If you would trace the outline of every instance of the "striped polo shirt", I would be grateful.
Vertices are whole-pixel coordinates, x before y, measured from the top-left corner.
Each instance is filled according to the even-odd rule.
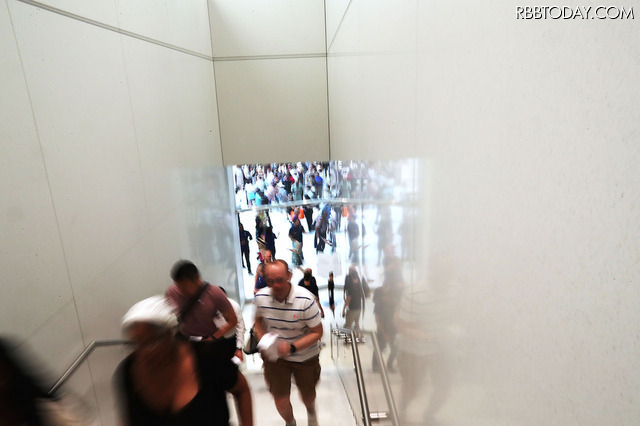
[[[309,333],[309,329],[321,324],[320,311],[313,294],[304,288],[292,285],[291,290],[284,302],[279,302],[271,296],[271,289],[267,287],[262,289],[255,295],[256,313],[256,318],[262,318],[266,331],[273,333],[288,342],[292,343]],[[320,349],[319,342],[306,349],[298,350],[293,354],[282,358],[289,361],[301,362],[309,359],[319,354]]]

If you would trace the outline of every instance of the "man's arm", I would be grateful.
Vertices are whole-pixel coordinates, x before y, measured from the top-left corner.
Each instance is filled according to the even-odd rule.
[[[291,343],[283,340],[278,343],[278,352],[279,356],[285,356],[291,354],[291,349],[290,345],[293,344],[298,352],[299,351],[308,348],[315,344],[322,338],[323,333],[323,329],[322,322],[316,326],[310,328],[309,333],[297,340]]]
[[[247,381],[243,374],[238,371],[238,379],[235,386],[228,391],[234,396],[238,417],[242,426],[253,426],[252,399],[250,389]]]
[[[323,334],[323,329],[322,322],[316,326],[309,329],[309,333],[294,342],[293,343],[297,350],[302,350],[312,346],[318,342],[322,338]]]
[[[256,315],[253,328],[254,330],[254,334],[259,342],[266,333],[266,330],[261,316]]]
[[[227,300],[227,305],[224,309],[221,307],[220,311],[227,323],[223,326],[219,328],[213,335],[214,339],[219,339],[223,337],[229,331],[235,328],[238,322],[238,319],[234,310],[230,303],[229,304]]]
[[[342,316],[344,317],[346,316],[346,312],[347,308],[349,305],[351,301],[351,295],[347,295],[346,298],[345,303],[343,309]]]
[[[238,322],[236,328],[236,350],[234,354],[237,357],[241,360],[245,359],[244,358],[243,353],[241,348],[243,347],[244,343],[245,327],[244,320],[242,316],[241,308],[237,304],[237,309],[234,308]]]

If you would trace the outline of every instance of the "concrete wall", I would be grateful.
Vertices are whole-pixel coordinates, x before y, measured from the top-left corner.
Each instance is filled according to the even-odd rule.
[[[639,314],[640,196],[638,104],[640,55],[637,20],[517,20],[516,4],[508,1],[482,2],[362,1],[328,2],[327,14],[338,29],[329,44],[328,69],[332,159],[414,159],[419,169],[405,182],[418,196],[414,225],[416,254],[411,282],[416,292],[416,325],[427,331],[422,360],[431,372],[422,376],[420,394],[404,411],[405,419],[446,424],[635,424],[640,416]]]
[[[1,101],[0,148],[2,200],[0,207],[2,242],[0,300],[0,334],[15,336],[15,344],[38,354],[53,377],[60,375],[85,346],[94,339],[119,337],[119,319],[134,302],[151,295],[162,293],[170,283],[169,268],[178,258],[190,258],[200,266],[205,277],[225,285],[232,293],[236,285],[232,227],[227,177],[222,161],[206,1],[87,2],[83,1],[49,1],[58,10],[47,10],[14,0],[0,2]],[[104,424],[113,424],[110,389],[111,373],[123,351],[119,349],[94,355],[73,379],[72,387],[96,407],[99,401]],[[154,39],[158,44],[119,34],[102,24]]]

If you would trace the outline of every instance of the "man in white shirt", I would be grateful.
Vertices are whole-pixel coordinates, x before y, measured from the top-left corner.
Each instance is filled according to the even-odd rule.
[[[242,314],[242,310],[239,304],[235,300],[226,297],[233,308],[237,318],[237,322],[236,327],[228,330],[223,336],[228,352],[230,358],[237,357],[240,363],[245,359],[242,350],[244,343],[245,325]],[[226,323],[226,321],[219,310],[213,320],[214,324],[219,327],[223,327]],[[224,293],[226,296],[226,292],[223,287],[219,287]]]
[[[319,345],[323,332],[319,307],[313,294],[302,287],[292,285],[290,281],[292,274],[286,262],[281,259],[265,265],[265,275],[268,287],[260,290],[255,296],[256,309],[254,330],[259,341],[267,332],[277,336],[277,361],[271,361],[264,356],[265,379],[272,394],[278,411],[288,426],[296,425],[290,400],[291,376],[293,374],[303,402],[307,410],[309,426],[317,426],[317,420],[315,404],[316,394],[315,388],[320,378]]]

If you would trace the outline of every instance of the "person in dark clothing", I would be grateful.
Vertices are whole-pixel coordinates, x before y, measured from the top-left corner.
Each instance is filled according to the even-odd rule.
[[[397,352],[394,342],[396,333],[396,329],[394,319],[394,315],[401,292],[396,284],[389,280],[385,280],[382,286],[376,289],[373,296],[374,308],[374,313],[376,321],[376,332],[381,354],[385,350],[386,346],[390,346],[390,353],[387,362],[387,369],[390,373],[394,371],[393,365]],[[379,361],[374,351],[372,362],[372,367],[374,371],[379,371]]]
[[[242,222],[239,225],[239,234],[241,250],[241,258],[243,261],[243,267],[245,267],[245,260],[246,262],[246,266],[250,275],[251,273],[252,275],[250,259],[250,255],[249,240],[253,239],[252,235],[244,229]]]
[[[16,342],[5,340],[3,337],[0,341],[0,422],[4,425],[16,425],[37,426],[49,424],[46,414],[41,408],[45,401],[55,401],[54,396],[48,393],[40,378],[36,377],[23,361],[21,356],[16,356],[15,347]]]
[[[321,317],[324,318],[324,313],[320,302],[319,295],[319,290],[317,284],[316,278],[312,274],[312,270],[308,267],[304,272],[303,278],[299,281],[298,285],[310,291],[314,295],[319,308],[320,309]]]
[[[303,237],[304,229],[300,223],[300,221],[297,216],[294,216],[293,223],[290,229],[288,234],[292,241],[292,264],[298,268],[302,263],[304,258],[302,253],[303,247]]]
[[[315,226],[314,244],[314,248],[316,248],[316,253],[320,252],[324,252],[326,242],[328,227],[329,226],[328,219],[326,211],[322,211],[321,215],[316,219]]]
[[[359,258],[358,254],[359,248],[358,240],[360,235],[360,231],[354,215],[350,213],[348,220],[347,230],[349,241],[350,247],[349,258],[352,263],[357,263]]]
[[[262,218],[258,213],[255,218],[255,231],[256,239],[264,238],[263,237],[264,231],[264,227]]]
[[[277,238],[273,232],[273,227],[269,226],[265,228],[264,233],[264,238],[266,250],[269,250],[274,258],[276,257],[276,252],[275,239],[278,239]]]
[[[345,304],[343,309],[342,316],[345,317],[345,328],[350,329],[355,323],[355,329],[360,330],[360,314],[366,299],[367,291],[364,287],[364,283],[361,279],[354,264],[349,268],[349,272],[345,278],[344,293]]]
[[[201,343],[178,340],[174,338],[176,319],[172,308],[162,296],[155,296],[137,303],[123,316],[122,331],[133,346],[133,352],[119,364],[114,375],[114,382],[119,398],[119,407],[122,423],[128,425],[225,425],[229,425],[229,412],[226,399],[226,391],[234,395],[242,426],[253,425],[251,395],[247,381],[230,359],[208,351],[208,346]]]
[[[303,242],[303,237],[304,229],[300,222],[300,220],[296,217],[294,217],[293,223],[291,227],[290,226],[289,234],[293,239],[301,243]]]
[[[334,276],[332,270],[329,274],[328,287],[329,302],[330,308],[335,319],[335,298],[334,293],[335,289]]]
[[[314,229],[313,226],[313,206],[309,205],[305,205],[303,208],[305,217],[307,222],[308,231],[310,232]],[[310,196],[306,195],[304,197],[305,200],[310,200]]]

